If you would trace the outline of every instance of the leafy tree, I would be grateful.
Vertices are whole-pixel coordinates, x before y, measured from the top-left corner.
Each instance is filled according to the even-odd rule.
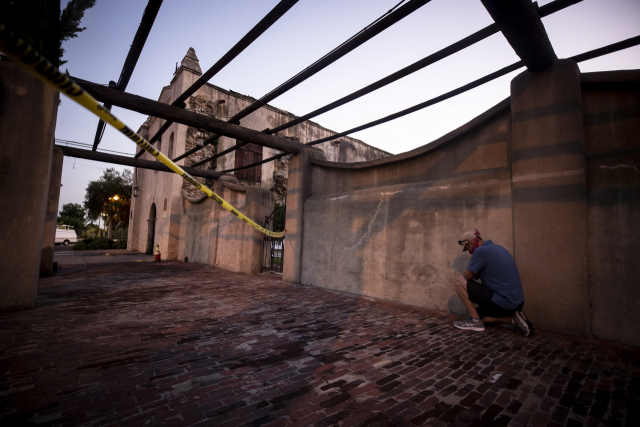
[[[85,229],[84,221],[77,218],[71,217],[62,216],[58,218],[58,224],[73,226],[74,230],[78,236],[82,236],[82,233]]]
[[[285,209],[286,205],[282,205],[276,202],[274,211],[273,216],[273,231],[285,231],[285,223],[286,211]]]
[[[81,204],[73,203],[68,203],[63,205],[62,209],[59,213],[59,217],[65,217],[74,218],[84,222],[85,217],[85,213],[84,209]]]
[[[61,59],[64,53],[62,46],[63,42],[75,37],[87,28],[80,27],[80,22],[84,16],[85,11],[94,6],[97,0],[70,0],[61,13],[60,2],[56,0],[0,0],[0,14],[2,21],[28,43],[41,53],[57,67],[67,62]]]
[[[0,0],[0,14],[3,24],[7,25],[9,29],[17,34],[39,52],[57,66],[58,64],[59,38],[60,2],[47,0]]]
[[[86,234],[85,232],[86,237],[91,239],[97,237],[99,234],[99,226],[93,223],[91,223],[86,226]]]
[[[84,206],[87,210],[87,217],[92,220],[97,220],[102,214],[106,214],[108,225],[108,238],[111,239],[113,227],[127,227],[129,222],[129,215],[131,203],[132,183],[132,174],[131,170],[125,169],[122,174],[112,168],[107,168],[100,179],[96,181],[90,181],[87,188],[84,202]]]
[[[59,38],[60,42],[58,58],[59,57],[61,65],[69,61],[62,60],[65,51],[62,47],[63,42],[76,37],[78,33],[84,31],[87,27],[79,27],[80,23],[84,16],[85,10],[92,8],[95,4],[96,0],[70,0],[60,16]]]

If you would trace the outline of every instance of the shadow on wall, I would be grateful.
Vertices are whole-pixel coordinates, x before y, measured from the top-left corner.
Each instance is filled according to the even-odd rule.
[[[463,275],[471,258],[471,256],[466,252],[459,255],[455,260],[452,265],[453,273],[451,281],[451,288],[453,289],[453,279],[459,275]],[[460,299],[458,295],[454,293],[447,301],[447,306],[450,313],[455,314],[463,315],[467,315],[467,311]]]

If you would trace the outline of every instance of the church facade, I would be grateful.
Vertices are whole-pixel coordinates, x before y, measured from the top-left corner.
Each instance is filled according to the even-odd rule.
[[[131,251],[150,252],[158,245],[164,259],[181,259],[190,257],[195,261],[218,266],[216,250],[211,250],[206,233],[198,234],[198,228],[217,228],[220,218],[214,218],[208,210],[219,208],[208,203],[203,194],[174,174],[136,168],[134,175],[135,196],[132,201],[128,246]],[[287,188],[289,155],[251,168],[229,172],[219,181],[227,186],[225,191],[239,191],[244,193],[241,203],[254,203],[246,196],[259,194],[260,204],[267,204],[263,209],[272,210],[275,205],[285,205]],[[225,121],[254,102],[254,98],[207,83],[186,100],[186,109]],[[342,137],[316,146],[323,152],[327,160],[348,163],[379,159],[391,155],[352,137]],[[206,142],[214,134],[174,122],[154,145],[158,150],[172,159]],[[221,172],[258,162],[278,154],[278,150],[247,143],[245,146],[197,167]],[[162,89],[158,101],[170,104],[203,74],[195,52],[191,47],[174,74],[170,84]],[[272,129],[298,118],[293,114],[266,104],[241,120],[241,126],[256,130]],[[308,143],[337,133],[310,121],[306,121],[278,133],[278,137],[289,138],[301,143]],[[215,141],[177,163],[184,166],[190,166],[234,146],[242,141],[222,136]],[[166,121],[153,117],[148,117],[137,132],[149,140]],[[198,178],[211,188],[222,184]],[[154,160],[150,154],[144,153],[141,159]],[[260,223],[265,217],[260,215],[252,219]]]

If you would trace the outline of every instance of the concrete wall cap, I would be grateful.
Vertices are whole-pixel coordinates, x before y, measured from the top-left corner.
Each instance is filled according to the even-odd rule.
[[[307,151],[309,156],[311,159],[315,159],[323,161],[326,161],[326,156],[324,152],[320,148],[314,147],[306,147],[302,149]]]
[[[399,162],[411,160],[428,154],[452,142],[459,137],[480,126],[505,110],[510,108],[510,98],[507,98],[502,101],[464,125],[452,131],[438,139],[420,147],[410,151],[396,155],[375,160],[362,162],[348,163],[333,162],[324,160],[320,160],[312,158],[310,161],[314,165],[330,168],[359,170],[383,166],[387,166]]]
[[[225,182],[237,185],[239,184],[238,180],[235,176],[231,175],[224,175],[220,177],[217,179],[221,182]]]
[[[635,70],[625,70],[607,71],[599,72],[581,73],[581,83],[609,83],[640,82],[640,68]]]
[[[234,184],[230,182],[221,181],[222,186],[223,186],[232,190],[240,192],[247,192],[248,189],[253,187],[248,186],[244,186],[236,184]]]

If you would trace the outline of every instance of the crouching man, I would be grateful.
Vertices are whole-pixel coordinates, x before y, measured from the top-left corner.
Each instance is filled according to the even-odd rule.
[[[522,311],[524,303],[524,295],[518,270],[515,261],[509,252],[504,248],[480,237],[480,232],[465,232],[458,242],[463,248],[463,252],[468,251],[472,256],[464,275],[456,278],[454,284],[457,293],[468,312],[469,318],[465,320],[453,322],[456,328],[476,331],[485,331],[484,323],[499,322],[509,322],[514,323],[525,337],[530,336],[535,332],[535,328],[528,320]],[[481,283],[473,279],[481,279]],[[478,304],[477,310],[474,304]]]

